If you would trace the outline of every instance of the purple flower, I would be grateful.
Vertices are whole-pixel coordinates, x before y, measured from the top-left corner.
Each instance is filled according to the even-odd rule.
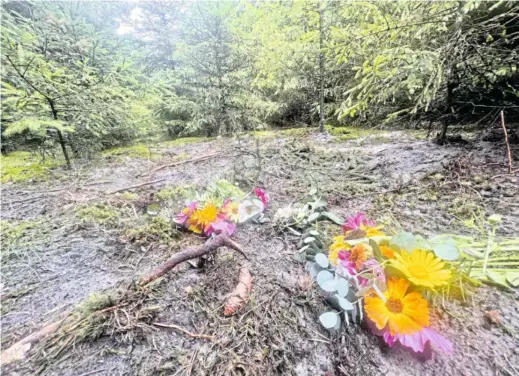
[[[218,235],[222,234],[230,236],[234,233],[236,229],[236,225],[233,223],[226,220],[219,220],[217,221],[212,223],[209,227],[206,232],[206,235],[209,236],[213,234]]]
[[[362,226],[367,227],[374,227],[376,226],[376,222],[367,218],[364,213],[360,212],[356,214],[347,218],[347,220],[343,225],[342,227],[344,232],[353,231],[358,229],[362,229]]]
[[[195,201],[183,209],[182,210],[181,212],[176,215],[175,221],[179,224],[184,225],[185,223],[197,208],[197,202]]]
[[[253,191],[256,196],[261,200],[265,207],[266,209],[268,205],[268,203],[270,200],[269,194],[263,189],[258,187],[255,187]]]
[[[426,347],[427,342],[438,347],[441,350],[449,354],[453,352],[453,344],[447,339],[429,327],[424,327],[423,329],[412,334],[401,335],[399,334],[391,335],[389,331],[385,331],[383,334],[384,341],[391,347],[398,341],[403,346],[417,353],[423,353]]]

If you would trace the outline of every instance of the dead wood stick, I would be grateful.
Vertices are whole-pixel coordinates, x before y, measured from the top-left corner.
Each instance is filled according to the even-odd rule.
[[[165,168],[172,167],[189,163],[197,162],[221,155],[224,152],[215,152],[217,153],[213,153],[198,157],[187,160],[179,161],[169,164],[159,166],[155,168],[150,171],[150,175],[156,172]]]
[[[501,123],[504,133],[506,146],[507,152],[508,164],[508,168],[510,175],[513,171],[513,169],[512,160],[510,147],[508,139],[508,135],[507,130],[505,125],[504,114],[503,110],[501,110]]]
[[[1,353],[0,358],[0,363],[3,365],[8,364],[14,361],[23,359],[32,346],[48,335],[58,330],[61,325],[65,319],[63,319],[47,325],[38,331],[31,334],[23,338]]]
[[[160,182],[161,182],[167,179],[163,178],[161,179],[159,179],[147,182],[134,185],[116,190],[109,193],[109,194],[113,194],[128,190],[141,187],[144,186],[149,185]]]
[[[193,333],[188,331],[177,325],[171,324],[166,324],[154,322],[151,323],[151,324],[158,327],[175,329],[191,337],[198,338],[202,338],[210,340],[214,340],[214,337],[209,335],[199,334]]]
[[[237,251],[247,258],[241,246],[233,241],[227,236],[221,235],[209,240],[203,244],[198,246],[188,248],[174,255],[151,271],[148,275],[141,280],[139,284],[143,286],[153,281],[162,276],[179,264],[190,259],[197,258],[214,251],[220,247],[226,246]]]

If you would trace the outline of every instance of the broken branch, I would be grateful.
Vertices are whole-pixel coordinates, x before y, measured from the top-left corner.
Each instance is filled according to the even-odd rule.
[[[188,248],[185,250],[175,254],[167,260],[158,266],[145,277],[141,281],[139,284],[143,286],[155,280],[168,272],[180,263],[195,258],[200,257],[214,251],[220,247],[225,246],[237,251],[247,258],[247,257],[240,245],[231,240],[228,236],[219,235],[203,244],[198,246]]]

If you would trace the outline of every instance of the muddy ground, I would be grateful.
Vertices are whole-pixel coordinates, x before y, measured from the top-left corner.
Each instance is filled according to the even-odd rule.
[[[203,239],[170,228],[152,227],[145,207],[156,202],[176,212],[183,201],[174,195],[166,199],[157,192],[190,184],[200,188],[221,177],[240,184],[245,189],[255,184],[265,187],[273,199],[269,212],[299,200],[314,186],[329,199],[330,210],[344,216],[361,211],[395,229],[400,227],[426,235],[449,233],[475,234],[462,221],[496,213],[504,216],[500,235],[519,236],[519,175],[506,175],[504,145],[478,142],[441,146],[402,132],[391,132],[343,142],[321,135],[252,137],[248,135],[238,140],[218,140],[172,147],[154,146],[154,159],[119,155],[77,167],[72,173],[56,170],[48,183],[5,184],[2,188],[2,219],[21,230],[2,237],[2,349],[67,312],[94,292],[123,287],[185,246],[202,243]],[[250,303],[234,317],[223,317],[223,302],[236,283],[242,257],[222,249],[201,268],[183,264],[140,296],[140,300],[111,314],[88,336],[55,347],[52,353],[38,347],[27,361],[3,367],[3,374],[31,375],[37,372],[46,375],[266,375],[519,375],[519,292],[482,286],[464,301],[437,303],[436,325],[455,345],[455,353],[449,357],[435,352],[431,360],[417,359],[401,349],[389,349],[362,327],[343,328],[338,334],[321,329],[317,316],[326,310],[322,295],[305,283],[304,267],[292,259],[298,239],[268,223],[244,225],[237,230],[236,239],[249,254],[254,281]],[[152,323],[175,324],[191,332],[214,336],[213,340],[193,338],[177,330],[158,327]],[[212,158],[153,171],[155,167],[214,153],[220,153]],[[79,214],[93,206],[101,209],[97,219]],[[129,190],[123,188],[150,181],[158,182]]]

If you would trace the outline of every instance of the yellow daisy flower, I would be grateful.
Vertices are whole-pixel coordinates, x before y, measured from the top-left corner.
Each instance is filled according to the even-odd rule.
[[[380,230],[385,226],[381,225],[372,227],[364,226],[366,225],[361,225],[360,228],[366,233],[366,237],[371,238],[369,237],[380,236],[386,236],[384,235],[386,234],[381,231]]]
[[[187,223],[189,226],[189,230],[197,233],[201,233],[207,230],[212,223],[216,220],[219,213],[218,209],[212,202],[207,202],[204,207],[195,211],[190,217],[187,221]]]
[[[378,329],[382,330],[388,326],[391,335],[401,334],[399,335],[412,334],[421,330],[425,326],[429,326],[429,308],[425,299],[417,292],[412,292],[406,295],[407,290],[410,284],[407,280],[394,277],[388,280],[386,291],[383,293],[385,300],[372,291],[369,296],[365,296],[365,303],[364,308],[369,319],[374,322]]]
[[[431,252],[416,249],[410,253],[405,252],[397,253],[395,255],[395,259],[391,260],[391,264],[400,271],[415,285],[427,287],[433,287],[447,284],[449,279],[451,278],[451,272],[449,269],[445,269],[445,263]]]

